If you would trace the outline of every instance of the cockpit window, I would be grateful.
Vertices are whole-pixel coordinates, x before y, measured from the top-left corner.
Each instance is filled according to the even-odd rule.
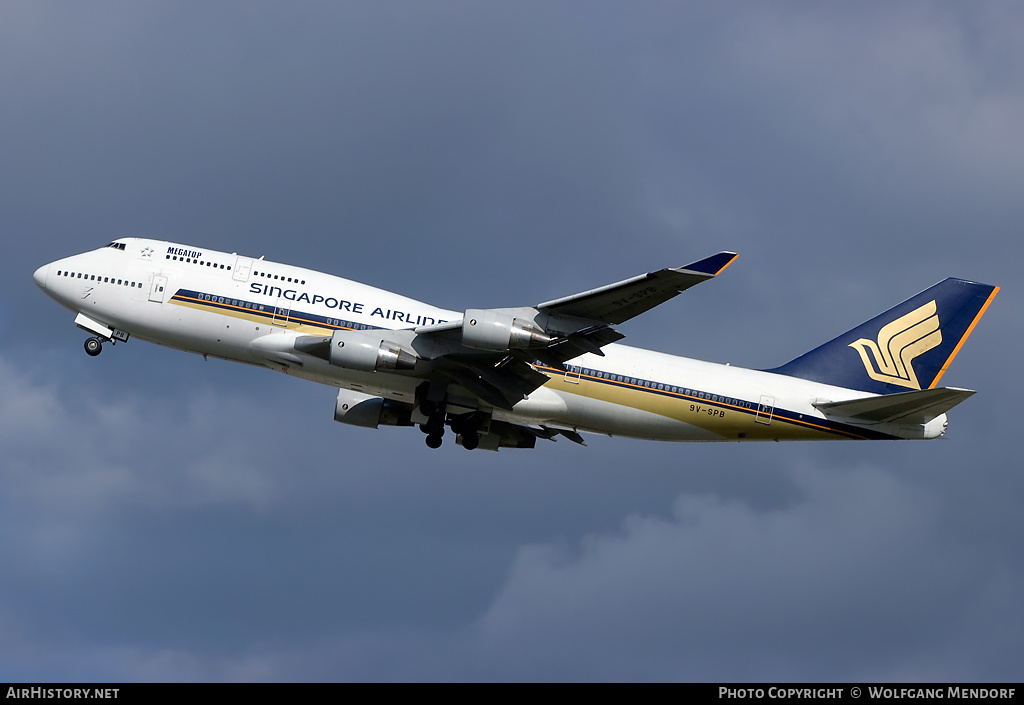
[[[126,243],[112,242],[107,247],[122,250],[126,250]]]

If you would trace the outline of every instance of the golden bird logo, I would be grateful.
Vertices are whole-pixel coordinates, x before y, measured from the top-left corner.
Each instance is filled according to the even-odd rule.
[[[942,341],[939,318],[936,312],[936,301],[932,301],[882,327],[878,333],[877,342],[862,338],[849,345],[860,353],[867,373],[872,379],[917,390],[921,387],[911,363],[915,358],[939,345]]]

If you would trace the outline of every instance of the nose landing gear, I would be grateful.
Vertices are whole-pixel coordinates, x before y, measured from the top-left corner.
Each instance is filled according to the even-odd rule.
[[[84,349],[88,355],[94,357],[98,355],[102,352],[102,340],[97,337],[93,337],[86,340],[84,344]]]

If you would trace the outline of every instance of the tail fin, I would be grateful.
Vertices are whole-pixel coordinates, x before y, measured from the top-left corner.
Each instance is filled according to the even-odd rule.
[[[935,387],[1000,288],[953,278],[948,278],[854,329],[770,372],[786,375],[877,394],[888,394]]]

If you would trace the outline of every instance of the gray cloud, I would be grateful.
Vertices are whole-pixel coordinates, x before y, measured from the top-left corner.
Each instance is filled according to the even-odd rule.
[[[977,655],[978,644],[958,644],[979,606],[991,616],[1009,606],[1004,599],[985,604],[1005,587],[1006,574],[984,566],[974,545],[934,543],[941,522],[940,499],[926,489],[865,466],[837,472],[832,468],[804,466],[786,473],[803,496],[790,507],[759,512],[741,501],[686,494],[676,499],[671,516],[630,516],[617,533],[587,536],[576,546],[543,545],[521,548],[503,590],[479,624],[489,658],[510,674],[526,671],[537,677],[593,677],[593,673],[574,672],[574,663],[616,664],[604,676],[610,679],[802,679],[810,671],[822,678],[882,680],[984,677],[986,658],[1002,659],[1004,644]],[[931,672],[918,672],[918,662],[930,663]],[[1001,634],[1014,641],[1012,627]]]

